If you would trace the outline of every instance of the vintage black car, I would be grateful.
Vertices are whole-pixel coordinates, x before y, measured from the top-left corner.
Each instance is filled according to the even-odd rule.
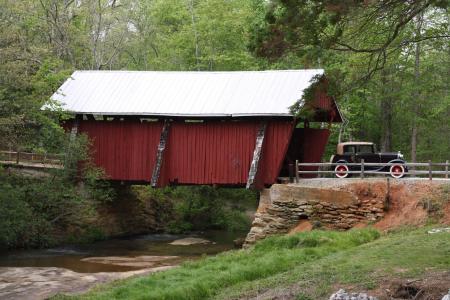
[[[351,175],[347,171],[357,171],[362,168],[359,166],[348,166],[347,163],[361,163],[361,159],[364,159],[364,163],[376,163],[376,166],[365,166],[363,170],[382,172],[389,172],[390,176],[397,178],[401,178],[408,172],[403,156],[400,152],[389,153],[385,152],[376,152],[375,145],[369,142],[346,142],[337,144],[337,150],[336,154],[332,156],[330,162],[339,164],[334,167],[336,177],[341,178],[349,177]],[[393,165],[385,165],[389,163]]]

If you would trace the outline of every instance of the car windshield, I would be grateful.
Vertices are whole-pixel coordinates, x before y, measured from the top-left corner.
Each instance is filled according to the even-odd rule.
[[[359,148],[359,152],[362,153],[373,153],[373,146],[371,145],[360,145]]]

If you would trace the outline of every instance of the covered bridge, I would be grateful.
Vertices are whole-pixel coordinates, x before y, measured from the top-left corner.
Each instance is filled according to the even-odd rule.
[[[281,71],[195,72],[123,71],[75,71],[52,97],[68,111],[73,113],[75,118],[64,125],[74,133],[86,133],[92,141],[92,153],[95,164],[104,169],[109,179],[139,183],[150,183],[154,186],[165,186],[171,184],[212,184],[234,186],[261,187],[275,183],[278,177],[287,171],[287,163],[296,159],[307,162],[320,160],[329,136],[329,129],[296,128],[297,124],[304,121],[294,118],[289,109],[302,95],[303,91],[311,85],[313,78],[323,75],[323,70],[287,70]],[[333,99],[327,95],[325,83],[321,88],[316,90],[314,100],[308,107],[314,112],[309,121],[340,122],[341,117]]]

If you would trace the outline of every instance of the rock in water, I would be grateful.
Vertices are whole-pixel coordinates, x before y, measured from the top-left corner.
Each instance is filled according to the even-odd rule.
[[[121,257],[110,256],[106,257],[90,257],[81,259],[81,261],[95,263],[105,264],[110,265],[125,266],[129,267],[150,268],[169,265],[173,265],[174,260],[178,258],[178,256],[147,256],[125,257]]]
[[[347,293],[344,289],[340,289],[340,290],[330,296],[329,300],[379,300],[375,297],[369,296],[367,294],[363,293]]]
[[[245,241],[245,238],[238,238],[234,240],[233,241],[235,248],[242,248],[243,245]]]
[[[443,300],[450,300],[450,288],[447,295],[443,295],[445,296],[441,299]]]
[[[199,244],[208,244],[212,242],[210,241],[205,239],[199,238],[189,237],[187,238],[179,239],[174,241],[169,244],[174,245],[180,245],[185,246]]]

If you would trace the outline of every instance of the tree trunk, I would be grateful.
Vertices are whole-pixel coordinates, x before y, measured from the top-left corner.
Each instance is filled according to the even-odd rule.
[[[198,34],[196,26],[195,14],[194,11],[194,5],[193,0],[188,0],[188,5],[191,16],[191,20],[194,34],[195,56],[196,62],[196,67],[197,71],[200,71],[199,59],[200,55],[198,40]]]
[[[413,163],[417,161],[417,153],[418,131],[418,121],[421,104],[420,97],[421,99],[420,84],[421,79],[420,76],[420,44],[418,41],[415,45],[415,56],[414,73],[415,77],[414,84],[414,90],[413,113],[412,125],[411,146],[411,160]],[[416,24],[416,36],[420,38],[423,20],[423,16],[422,14],[418,16]]]
[[[380,143],[381,151],[388,152],[392,151],[392,123],[393,103],[390,89],[392,85],[390,85],[388,74],[389,70],[384,68],[381,74],[382,90],[382,98],[380,103],[381,113],[382,128],[381,139]]]

